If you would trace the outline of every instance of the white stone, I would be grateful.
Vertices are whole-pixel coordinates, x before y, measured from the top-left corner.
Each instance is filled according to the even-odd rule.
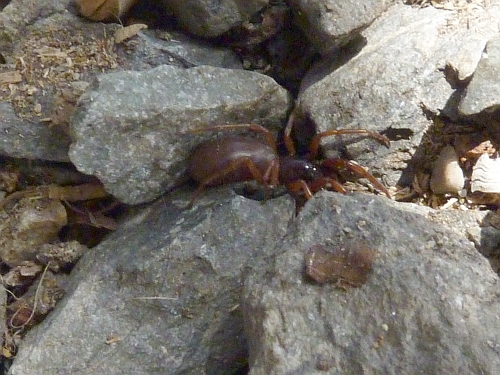
[[[500,193],[500,157],[491,158],[486,153],[481,155],[474,166],[471,178],[471,192],[477,191],[487,193]]]
[[[430,182],[431,190],[436,194],[444,194],[448,193],[453,194],[458,194],[459,191],[463,189],[465,181],[462,169],[459,164],[458,157],[455,150],[452,146],[446,146],[441,152],[434,165]]]

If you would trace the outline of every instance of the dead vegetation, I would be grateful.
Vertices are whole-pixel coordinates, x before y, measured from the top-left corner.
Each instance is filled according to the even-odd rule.
[[[0,189],[6,197],[0,197],[0,242],[2,262],[1,267],[2,283],[8,294],[5,315],[2,356],[8,360],[14,357],[20,341],[28,329],[43,319],[55,306],[57,302],[64,294],[64,285],[67,274],[82,255],[92,246],[96,245],[106,233],[116,228],[117,224],[113,217],[120,205],[110,198],[99,183],[82,181],[62,185],[50,181],[51,168],[48,164],[30,172],[44,177],[31,186],[25,171],[3,162],[0,171]],[[95,75],[117,68],[118,64],[113,35],[106,35],[106,25],[94,25],[99,32],[93,33],[53,23],[26,32],[10,59],[0,66],[0,100],[10,103],[17,116],[35,124],[59,127],[61,132],[68,132],[69,120],[78,99]]]
[[[14,61],[9,64],[0,65],[0,100],[11,102],[17,114],[21,117],[49,123],[54,122],[57,126],[61,123],[67,123],[71,112],[66,106],[73,107],[78,97],[88,85],[87,81],[94,75],[118,67],[117,57],[114,51],[114,42],[111,35],[102,37],[92,37],[86,36],[81,32],[62,27],[47,26],[43,33],[36,31],[26,33],[22,42],[12,56]]]
[[[12,358],[15,354],[20,341],[28,329],[42,320],[49,313],[64,294],[64,286],[68,273],[83,254],[102,240],[103,236],[118,227],[115,217],[123,206],[109,196],[100,183],[94,182],[65,186],[54,184],[30,187],[23,187],[23,183],[27,180],[24,172],[14,166],[6,164],[0,174],[0,187],[9,194],[0,201],[0,250],[2,283],[8,294],[6,305],[2,354],[4,358]]]

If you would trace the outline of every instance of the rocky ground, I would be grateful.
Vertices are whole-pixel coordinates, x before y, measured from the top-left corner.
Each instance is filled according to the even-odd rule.
[[[500,370],[499,350],[500,186],[499,137],[500,1],[369,1],[340,3],[333,1],[227,1],[214,8],[210,1],[141,2],[113,22],[102,23],[80,17],[79,7],[93,2],[14,0],[0,3],[0,186],[4,199],[0,201],[0,252],[4,290],[0,295],[4,374],[35,374],[497,374]],[[219,131],[197,131],[217,124],[261,124],[275,136],[279,152],[286,153],[282,129],[290,122],[299,157],[307,153],[314,134],[337,129],[366,129],[389,138],[389,149],[370,138],[350,135],[322,138],[320,157],[356,161],[387,187],[391,200],[373,182],[340,168],[338,177],[349,194],[321,190],[308,203],[278,192],[265,201],[255,186],[231,185],[208,189],[187,209],[196,187],[186,181],[185,172],[192,149],[204,141],[224,136]],[[260,137],[247,130],[245,137]]]

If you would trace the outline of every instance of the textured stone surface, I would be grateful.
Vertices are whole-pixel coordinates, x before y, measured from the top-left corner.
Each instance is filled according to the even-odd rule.
[[[304,209],[276,252],[274,262],[270,260],[260,273],[250,276],[246,283],[243,310],[250,347],[250,374],[335,374],[339,373],[358,374],[474,373],[497,374],[500,363],[496,349],[500,342],[500,334],[497,329],[500,304],[497,275],[493,273],[488,263],[465,237],[438,224],[432,224],[422,215],[406,211],[404,204],[396,204],[384,198],[361,195],[344,196],[332,193],[317,194]],[[304,253],[313,245],[320,244],[335,247],[347,240],[365,242],[377,252],[371,277],[359,288],[338,289],[332,284],[317,284],[304,276]]]
[[[80,171],[97,176],[109,192],[125,203],[134,204],[150,201],[162,194],[169,185],[173,185],[182,171],[191,148],[200,138],[182,132],[206,126],[231,123],[259,123],[277,128],[285,117],[290,105],[290,99],[286,91],[268,77],[257,73],[240,70],[223,69],[206,66],[184,70],[168,66],[163,66],[144,72],[122,72],[101,76],[81,98],[72,125],[73,142],[70,149],[70,159]]]
[[[473,77],[467,88],[459,106],[459,111],[464,115],[470,115],[477,114],[483,111],[492,112],[499,109],[500,105],[500,84],[497,79],[500,75],[500,37],[497,36],[488,41]]]
[[[432,123],[424,113],[444,114],[458,120],[457,109],[459,94],[455,85],[458,76],[466,76],[472,73],[471,67],[478,61],[487,40],[498,31],[499,4],[479,9],[473,13],[452,12],[432,7],[420,9],[400,4],[391,7],[362,33],[367,42],[357,54],[351,53],[350,58],[342,55],[337,59],[313,70],[304,83],[303,91],[299,98],[303,111],[309,114],[319,131],[335,128],[363,128],[386,133],[393,141],[390,151],[367,141],[347,145],[348,154],[361,164],[369,166],[374,174],[382,176],[389,185],[399,184],[404,185],[410,184],[412,176],[411,169],[421,155],[416,154],[424,133]]]
[[[267,0],[229,0],[219,1],[215,3],[210,0],[164,0],[165,7],[172,12],[181,26],[190,33],[204,37],[216,37],[242,22],[248,20],[252,15],[260,10],[270,2]]]
[[[260,10],[268,4],[269,0],[227,0],[215,2],[207,0],[164,0],[154,2],[157,8],[167,16],[174,16],[178,24],[188,32],[195,35],[208,38],[219,36],[231,28],[249,20],[252,15]],[[80,10],[83,15],[92,19],[101,21],[106,20],[111,21],[115,18],[125,16],[128,10],[136,3],[141,3],[141,1],[135,0],[102,0],[97,8],[95,0],[77,0]]]
[[[207,65],[225,68],[238,69],[242,68],[241,62],[234,52],[227,48],[219,47],[215,47],[207,43],[187,36],[179,32],[169,32],[167,41],[156,37],[156,31],[152,30],[144,30],[138,34],[134,41],[133,48],[129,48],[126,59],[123,64],[123,68],[129,70],[144,70],[156,67],[160,65],[166,64],[178,67],[187,68],[202,65]]]
[[[216,374],[238,373],[245,366],[246,350],[239,299],[242,286],[241,280],[244,272],[253,272],[255,260],[270,255],[283,236],[294,212],[293,202],[287,197],[262,203],[236,196],[227,189],[218,189],[201,198],[193,210],[183,211],[178,207],[186,204],[189,195],[175,201],[160,201],[140,215],[128,222],[95,249],[85,254],[74,273],[65,298],[47,320],[29,334],[20,350],[10,371],[10,375],[102,374],[117,375]]]
[[[0,78],[0,154],[13,157],[67,162],[70,139],[67,128],[74,102],[83,91],[82,87],[93,79],[96,74],[102,74],[112,68],[119,70],[143,70],[165,64],[186,68],[201,65],[209,65],[237,69],[242,67],[234,52],[227,48],[213,46],[178,33],[172,33],[170,41],[157,38],[152,30],[141,33],[125,43],[114,45],[110,41],[115,31],[123,26],[114,24],[92,23],[71,13],[75,10],[64,1],[39,2],[15,0],[0,13],[0,54],[7,64],[0,64],[0,74],[16,72],[22,80],[10,87]],[[40,104],[40,112],[33,111],[34,103]]]
[[[486,154],[482,154],[477,161],[473,168],[473,171],[471,177],[471,192],[477,191],[487,193],[500,193],[500,157],[491,158]]]
[[[342,46],[348,42],[357,34],[369,25],[392,4],[396,1],[392,0],[385,0],[381,1],[373,0],[369,0],[357,1],[353,0],[340,2],[332,0],[291,0],[289,3],[297,17],[297,21],[301,26],[308,38],[322,54],[327,55],[334,53],[336,49]]]
[[[69,136],[57,128],[52,128],[45,123],[30,123],[19,118],[15,113],[10,103],[6,102],[0,102],[0,154],[13,157],[33,159],[40,159],[54,161],[69,161],[67,151],[71,140]]]
[[[192,210],[180,212],[192,195],[169,196],[136,216],[84,258],[73,274],[68,295],[46,321],[27,336],[12,368],[11,374],[200,374],[245,373],[247,358],[245,335],[251,342],[250,374],[412,374],[417,373],[498,374],[498,277],[474,248],[489,258],[493,270],[499,272],[500,219],[495,211],[444,209],[394,203],[382,197],[330,194],[319,195],[295,219],[293,203],[288,197],[261,203],[235,196],[227,186],[204,192]],[[430,168],[434,154],[425,145],[453,144],[456,132],[473,142],[485,126],[491,131],[487,137],[495,148],[498,122],[489,98],[496,80],[471,81],[488,40],[494,49],[499,28],[500,2],[427,1],[424,8],[398,3],[376,17],[387,2],[362,1],[341,10],[335,2],[292,0],[294,18],[286,21],[285,33],[258,46],[271,55],[272,67],[256,64],[267,72],[289,72],[277,76],[300,83],[303,71],[297,55],[310,63],[315,45],[326,59],[318,62],[303,82],[298,107],[315,121],[319,130],[356,127],[380,131],[392,140],[391,149],[350,136],[324,139],[328,154],[355,159],[390,186],[411,184],[416,167]],[[24,42],[35,36],[59,53],[84,50],[91,40],[96,48],[83,56],[98,64],[110,56],[118,70],[146,70],[99,76],[82,100],[73,121],[74,159],[85,170],[107,179],[107,183],[123,200],[134,203],[157,196],[181,172],[190,149],[205,139],[220,136],[216,133],[181,134],[187,130],[214,123],[259,122],[276,131],[282,126],[291,103],[286,92],[272,80],[254,73],[204,67],[182,70],[201,64],[240,68],[231,51],[182,36],[147,30],[107,50],[118,24],[92,23],[76,16],[71,1],[14,0],[0,15],[0,53],[8,64],[0,64],[0,72],[25,69],[15,52],[40,52]],[[378,252],[366,283],[343,291],[330,284],[317,285],[304,276],[304,253],[313,245],[329,247],[360,239]],[[1,104],[0,144],[9,146],[16,157],[68,160],[60,127],[48,126],[49,134],[32,133],[44,113],[32,120],[13,116],[12,108]],[[175,2],[185,14],[184,29],[204,36],[217,35],[234,21],[240,22],[266,2],[199,2],[213,11]],[[482,119],[473,112],[467,118],[457,109],[475,94]],[[265,13],[240,26],[251,34],[264,24]],[[50,103],[52,83],[37,91],[43,108]],[[50,74],[71,67],[65,58],[60,65],[46,64]],[[94,74],[86,69],[72,84],[90,82]],[[240,304],[241,282],[248,277],[244,304]],[[67,37],[73,44],[61,48],[57,42]],[[247,317],[247,333],[242,332],[242,313]],[[204,18],[198,24],[191,21],[197,11]],[[9,85],[0,84],[5,96],[11,95]],[[176,72],[162,81],[158,72]],[[147,70],[165,63],[176,67]],[[37,79],[46,73],[28,69]],[[437,9],[454,3],[455,10]],[[221,21],[221,8],[229,16]],[[471,120],[480,128],[476,135]]]

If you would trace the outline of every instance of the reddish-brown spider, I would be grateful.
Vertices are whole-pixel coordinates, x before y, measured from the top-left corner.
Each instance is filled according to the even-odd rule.
[[[318,191],[324,188],[329,188],[342,193],[347,192],[337,178],[339,170],[347,169],[359,176],[367,179],[379,190],[390,198],[389,192],[378,180],[359,165],[348,160],[337,158],[318,160],[320,141],[325,137],[346,134],[355,134],[367,136],[388,147],[390,143],[388,138],[380,134],[365,129],[352,129],[330,130],[315,135],[310,143],[308,156],[297,157],[293,141],[290,136],[293,121],[292,117],[285,128],[284,141],[288,152],[288,156],[279,156],[277,149],[277,145],[273,135],[270,131],[257,124],[224,125],[208,127],[194,131],[208,131],[246,129],[264,134],[265,141],[239,135],[228,135],[204,142],[197,146],[192,152],[188,165],[187,172],[190,177],[199,184],[198,188],[191,199],[190,206],[207,187],[216,186],[243,181],[256,180],[268,191],[270,187],[284,185],[294,197],[303,196],[308,200]]]

